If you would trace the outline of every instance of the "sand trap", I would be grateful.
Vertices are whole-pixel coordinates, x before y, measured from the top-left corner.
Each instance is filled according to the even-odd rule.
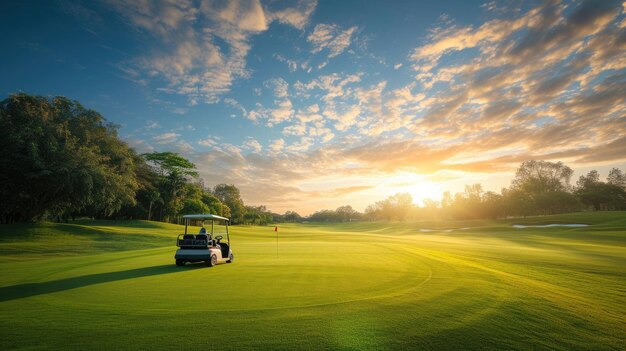
[[[451,232],[457,230],[466,230],[471,229],[466,227],[466,228],[445,229],[420,229],[420,232],[447,232],[445,233]]]
[[[527,228],[536,228],[555,227],[586,227],[590,225],[586,224],[556,224],[536,225],[521,225],[515,224],[511,226],[514,228],[520,229]]]

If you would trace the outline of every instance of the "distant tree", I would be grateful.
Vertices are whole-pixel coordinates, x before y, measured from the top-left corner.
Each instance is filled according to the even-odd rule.
[[[195,165],[193,163],[176,153],[170,152],[155,152],[144,154],[145,158],[156,166],[156,170],[163,176],[168,177],[172,174],[183,177],[187,176],[194,177],[198,176]]]
[[[233,224],[238,224],[243,222],[246,211],[244,203],[241,197],[239,189],[235,186],[231,184],[220,184],[215,186],[213,190],[213,195],[217,198],[229,208],[231,213],[231,220]]]
[[[461,193],[456,193],[453,198],[449,192],[444,193],[442,200],[442,205],[441,210],[443,213],[443,217],[457,219],[468,219],[479,218],[483,215],[482,202],[483,190],[481,184],[476,183],[471,185],[465,185],[465,190]]]
[[[269,212],[265,206],[245,206],[246,212],[244,215],[244,223],[248,224],[259,225],[266,225],[273,221],[273,216],[271,212]]]
[[[210,209],[202,200],[204,193],[204,189],[200,183],[186,183],[180,196],[181,197],[182,207],[176,215],[199,214],[210,213]]]
[[[135,172],[138,189],[135,196],[136,204],[127,204],[119,211],[114,214],[115,217],[133,219],[146,219],[151,220],[156,219],[154,215],[157,209],[161,207],[164,203],[159,190],[159,176],[151,166],[147,164],[143,156],[134,154],[134,162],[136,167]]]
[[[392,196],[391,196],[384,200],[376,202],[376,203],[367,207],[364,214],[368,219],[385,220],[398,220],[402,221],[406,219],[408,214],[414,207],[411,195],[407,193],[398,193]]]
[[[473,219],[481,217],[482,205],[482,200],[483,192],[482,185],[477,183],[478,184],[466,185],[463,198],[463,205],[465,208],[466,218],[470,218]]]
[[[481,209],[479,218],[489,218],[494,219],[499,218],[505,216],[505,211],[504,200],[504,196],[491,191],[483,193],[480,209]]]
[[[578,198],[584,204],[591,207],[596,210],[613,210],[626,209],[626,189],[620,185],[622,175],[620,174],[619,170],[614,168],[609,175],[607,183],[601,181],[599,173],[595,170],[590,171],[587,175],[581,176],[577,182],[575,193]]]
[[[164,203],[163,207],[163,211],[166,221],[170,221],[173,217],[177,216],[184,206],[181,196],[183,195],[183,189],[189,178],[194,178],[198,176],[195,165],[178,154],[171,152],[155,152],[144,154],[145,159],[152,164],[155,170],[160,176],[160,192]]]
[[[339,221],[339,217],[338,217],[336,212],[332,210],[325,209],[323,210],[317,211],[312,214],[308,216],[308,220],[314,222],[337,222]]]
[[[283,217],[285,222],[292,223],[296,222],[300,222],[302,219],[302,218],[297,212],[293,211],[286,211]]]
[[[388,198],[392,211],[391,218],[396,219],[402,221],[406,220],[407,215],[413,206],[413,200],[411,195],[407,193],[398,193]]]
[[[624,189],[626,189],[626,174],[623,173],[620,169],[616,168],[612,168],[608,175],[607,180],[607,184],[618,186]]]
[[[451,191],[447,191],[442,194],[441,207],[445,209],[451,207],[453,202],[453,198],[450,192]]]
[[[502,189],[502,191],[505,211],[507,216],[521,216],[525,217],[531,215],[536,212],[535,207],[535,202],[532,196],[525,192],[515,188],[507,189]]]
[[[581,209],[581,205],[578,199],[574,194],[564,191],[551,191],[538,194],[534,197],[534,204],[536,209],[540,211],[539,214],[547,215],[561,213],[577,211]]]
[[[420,215],[414,215],[414,217],[418,217],[424,219],[435,219],[438,215],[441,210],[440,206],[440,202],[426,197],[423,201],[423,208],[419,209]],[[417,206],[415,209],[418,210]]]
[[[216,197],[211,193],[205,191],[202,195],[202,201],[208,208],[208,213],[214,214],[228,218],[232,217],[231,216],[230,208],[222,202]]]
[[[359,213],[355,210],[349,205],[344,205],[346,206],[341,206],[336,209],[336,214],[340,221],[344,222],[348,222],[354,220],[355,220],[359,217]]]
[[[272,219],[271,222],[274,223],[282,223],[286,222],[283,214],[275,213],[276,212],[271,212]]]
[[[200,199],[194,198],[183,199],[183,205],[180,211],[180,215],[191,214],[204,214],[210,212],[207,206]]]

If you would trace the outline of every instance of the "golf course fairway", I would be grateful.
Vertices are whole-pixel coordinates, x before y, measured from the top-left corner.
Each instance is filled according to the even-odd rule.
[[[374,350],[424,349],[433,350],[482,349],[553,350],[626,350],[626,212],[599,212],[537,217],[503,221],[429,222],[400,223],[378,222],[279,224],[278,246],[273,226],[233,226],[230,231],[235,263],[208,268],[202,264],[174,265],[175,239],[182,226],[146,221],[79,221],[66,224],[49,223],[4,225],[0,229],[0,349],[120,349],[241,350],[245,349]],[[590,224],[586,227],[512,228],[513,224],[532,225],[557,223]]]

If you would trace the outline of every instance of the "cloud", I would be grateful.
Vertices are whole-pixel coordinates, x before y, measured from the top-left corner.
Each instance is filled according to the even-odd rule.
[[[468,179],[486,181],[504,173],[510,175],[521,162],[531,159],[562,160],[573,166],[625,162],[626,70],[623,5],[617,1],[595,2],[583,1],[571,3],[548,1],[525,11],[501,11],[498,4],[485,6],[491,19],[477,26],[459,26],[447,19],[441,27],[434,28],[419,46],[407,53],[408,63],[395,69],[413,70],[413,76],[403,82],[382,78],[375,68],[362,72],[359,68],[307,78],[306,69],[318,64],[308,64],[295,81],[276,78],[265,81],[264,86],[272,92],[270,98],[245,109],[247,117],[258,126],[273,128],[268,140],[247,140],[240,147],[223,143],[204,142],[211,150],[194,154],[202,176],[213,181],[238,184],[247,203],[265,204],[275,210],[302,209],[306,211],[348,203],[363,208],[389,179],[404,173],[458,182]],[[325,24],[314,26],[307,39],[315,53],[323,53],[325,61],[348,50],[356,29]]]
[[[222,101],[228,105],[234,108],[239,110],[242,116],[247,116],[248,114],[247,110],[239,102],[233,98],[226,98]]]
[[[179,141],[174,144],[174,149],[180,153],[189,153],[194,151],[195,150],[192,146],[192,145],[187,142],[183,141]]]
[[[282,151],[285,145],[285,143],[284,139],[280,138],[272,141],[269,146],[269,149],[275,152],[279,152]]]
[[[200,140],[198,143],[198,145],[204,146],[211,147],[218,145],[220,138],[218,137],[209,135],[204,139]]]
[[[327,57],[330,58],[336,57],[342,53],[350,46],[353,33],[358,29],[354,26],[344,30],[337,25],[333,24],[319,24],[315,26],[314,31],[306,38],[312,47],[311,52],[314,53],[318,53],[325,50],[328,52]]]
[[[329,108],[324,111],[324,115],[330,119],[338,122],[333,126],[339,131],[344,131],[354,126],[360,113],[361,113],[361,109],[359,105],[352,105],[347,107],[341,112]]]
[[[358,186],[342,187],[333,189],[330,193],[335,196],[340,196],[357,192],[374,188],[374,186],[368,185],[364,186]]]
[[[186,113],[190,110],[186,108],[176,107],[171,110],[172,113],[181,115]]]
[[[177,138],[181,136],[180,134],[171,132],[167,132],[169,133],[164,133],[153,137],[153,140],[160,144],[172,143],[173,142],[177,140]]]
[[[310,149],[310,148],[313,144],[313,140],[311,137],[303,136],[302,136],[299,141],[287,146],[285,150],[292,152],[304,152]]]
[[[286,99],[275,102],[277,107],[270,112],[270,116],[268,120],[269,126],[290,120],[294,112],[292,103],[289,99]]]
[[[289,84],[282,78],[274,78],[267,80],[264,82],[264,86],[272,90],[276,98],[285,98],[289,96],[288,90],[289,88]]]
[[[294,72],[298,69],[298,62],[295,60],[288,59],[283,56],[279,54],[274,54],[274,56],[278,61],[287,63],[288,67],[288,70],[293,73]]]
[[[151,120],[147,120],[146,123],[145,129],[156,129],[161,128],[160,124],[158,122]]]
[[[252,151],[256,153],[259,153],[262,149],[263,148],[261,144],[256,140],[252,138],[250,138],[244,142],[244,147],[247,149]]]
[[[230,1],[222,3],[210,1],[206,1],[201,4],[200,9],[206,16],[214,20],[218,25],[211,29],[221,32],[218,36],[232,40],[240,40],[240,36],[247,32],[256,32],[265,31],[268,27],[265,12],[259,1],[252,1]]]
[[[270,20],[275,20],[281,23],[293,26],[298,29],[304,29],[308,22],[317,5],[317,0],[300,0],[295,3],[295,6],[290,7],[278,8],[272,9],[268,15]]]
[[[302,29],[316,6],[316,2],[300,2],[291,7],[283,7],[279,9],[264,8],[258,0],[206,1],[167,0],[156,2],[128,2],[120,0],[107,0],[108,4],[125,18],[129,25],[136,28],[142,33],[157,40],[151,54],[133,59],[123,64],[124,71],[141,73],[147,80],[160,87],[156,91],[187,96],[190,104],[194,105],[200,102],[217,103],[224,94],[229,93],[235,80],[249,77],[250,73],[246,66],[246,57],[251,48],[250,40],[255,35],[267,30],[272,20]],[[225,45],[218,44],[221,40]]]
[[[144,153],[149,153],[155,151],[155,148],[144,140],[133,138],[124,138],[124,139],[128,144],[131,147],[139,153],[141,154]]]

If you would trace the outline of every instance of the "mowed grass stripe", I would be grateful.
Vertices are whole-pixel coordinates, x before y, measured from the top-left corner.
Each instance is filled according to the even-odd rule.
[[[510,225],[525,220],[409,223],[290,224],[279,226],[278,258],[273,227],[232,227],[232,239],[236,263],[209,268],[198,265],[179,267],[173,265],[174,237],[183,230],[180,226],[142,221],[125,222],[81,221],[77,226],[56,224],[4,226],[0,228],[0,327],[3,331],[1,349],[146,349],[376,349],[593,349],[622,350],[626,339],[626,312],[623,302],[626,295],[626,213],[573,214],[525,219],[526,223],[592,223],[588,228],[544,228],[512,229]],[[462,231],[422,233],[419,228],[446,229],[472,227]],[[87,244],[77,249],[72,237]],[[26,252],[14,251],[28,245]],[[39,331],[34,339],[31,330]]]

